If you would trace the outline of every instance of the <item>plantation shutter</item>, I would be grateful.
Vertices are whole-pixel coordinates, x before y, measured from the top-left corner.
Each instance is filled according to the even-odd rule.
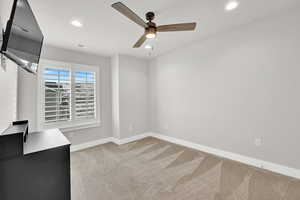
[[[71,120],[71,86],[70,73],[69,69],[61,68],[56,68],[46,67],[43,74],[44,78],[43,77],[44,83],[44,119],[45,123],[51,123],[62,122]]]
[[[75,70],[74,72],[75,88],[75,118],[78,119],[95,119],[96,117],[96,90],[95,92],[96,84],[96,79],[95,74],[96,73],[87,71],[81,70]]]

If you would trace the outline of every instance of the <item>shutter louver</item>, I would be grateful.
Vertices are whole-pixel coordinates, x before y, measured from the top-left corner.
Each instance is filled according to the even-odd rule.
[[[44,69],[44,88],[45,92],[44,111],[44,117],[45,123],[53,123],[69,121],[71,120],[71,87],[70,72],[68,69],[56,68],[50,68],[48,67]]]
[[[78,119],[95,119],[96,117],[96,103],[95,98],[96,100],[95,85],[96,81],[95,74],[94,72],[90,72],[82,70],[76,70],[74,71],[75,85],[75,118]]]

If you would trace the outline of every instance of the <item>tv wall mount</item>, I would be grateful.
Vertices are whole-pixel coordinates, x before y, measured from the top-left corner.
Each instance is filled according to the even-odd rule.
[[[5,72],[6,70],[6,58],[0,49],[1,56],[0,60],[1,58],[1,62],[0,65],[1,63],[1,67]],[[2,46],[4,33],[4,29],[2,29],[0,37],[0,48]]]

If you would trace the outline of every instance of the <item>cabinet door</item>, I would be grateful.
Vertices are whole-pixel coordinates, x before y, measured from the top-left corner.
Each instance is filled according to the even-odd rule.
[[[65,146],[63,147],[57,148],[44,151],[27,155],[19,158],[2,161],[0,161],[0,170],[1,175],[0,182],[0,188],[1,200],[21,200],[19,199],[28,200],[70,200],[71,191],[70,186],[70,146]]]

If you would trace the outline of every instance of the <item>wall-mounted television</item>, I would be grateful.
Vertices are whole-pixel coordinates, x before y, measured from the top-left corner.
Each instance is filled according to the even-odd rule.
[[[3,37],[3,41],[1,51],[4,55],[13,61],[18,65],[27,71],[31,73],[35,73],[37,72],[40,56],[43,43],[44,37],[36,19],[30,6],[27,0],[14,0],[10,18],[7,23],[5,31]]]

